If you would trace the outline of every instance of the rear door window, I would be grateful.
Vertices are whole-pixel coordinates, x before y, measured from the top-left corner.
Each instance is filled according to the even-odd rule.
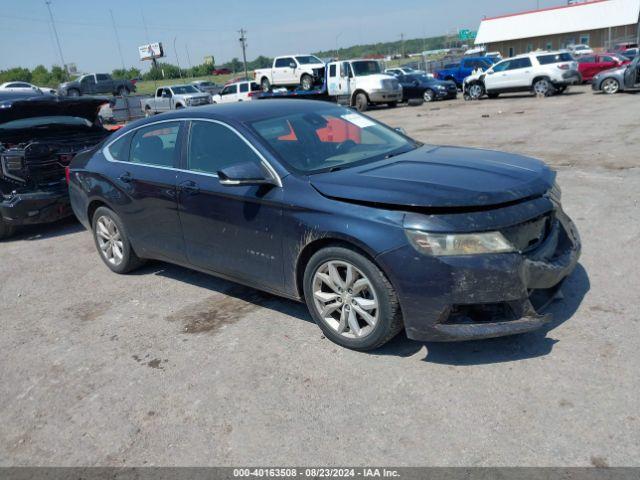
[[[247,83],[244,83],[240,84],[240,92],[243,93],[248,92],[249,90],[249,84]]]
[[[143,127],[136,131],[132,138],[129,159],[131,163],[165,167],[175,167],[177,148],[176,147],[180,126],[180,122],[166,122]]]

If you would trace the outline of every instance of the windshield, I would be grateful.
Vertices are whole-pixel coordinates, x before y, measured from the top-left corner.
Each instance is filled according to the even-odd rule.
[[[355,61],[351,63],[355,76],[364,76],[381,73],[381,69],[380,64],[376,61]]]
[[[433,78],[429,77],[425,74],[409,74],[411,75],[406,75],[407,78],[411,80],[416,80],[420,82],[433,82],[434,80]]]
[[[353,166],[359,164],[381,159],[416,149],[418,144],[391,129],[364,116],[342,107],[330,106],[306,113],[293,113],[250,123],[253,129],[291,169],[300,173],[310,174]]]
[[[312,55],[308,55],[310,56],[299,56],[295,57],[299,64],[303,65],[310,64],[322,64],[323,62],[319,59]]]
[[[182,94],[199,93],[199,92],[194,86],[188,85],[185,85],[181,86],[176,86],[170,87],[174,94],[178,95]]]
[[[84,118],[69,116],[45,116],[43,117],[38,117],[19,119],[7,122],[1,125],[0,124],[0,129],[21,129],[38,127],[56,125],[68,125],[86,127],[91,127],[92,125],[90,121]]]

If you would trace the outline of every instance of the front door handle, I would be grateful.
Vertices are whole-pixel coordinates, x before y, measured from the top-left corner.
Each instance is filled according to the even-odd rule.
[[[129,183],[133,181],[133,177],[131,176],[130,172],[124,172],[118,177],[120,181],[124,182],[125,183]]]
[[[178,186],[179,190],[187,194],[192,195],[198,194],[200,191],[198,184],[194,182],[189,180],[181,183]]]

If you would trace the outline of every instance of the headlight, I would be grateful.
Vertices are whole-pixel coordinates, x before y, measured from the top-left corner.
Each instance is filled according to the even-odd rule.
[[[23,171],[23,155],[9,155],[5,154],[5,155],[0,156],[1,169],[5,176],[20,181],[25,181],[22,177]]]
[[[188,105],[192,105],[193,99],[189,98],[186,99],[186,104]]]
[[[508,242],[500,232],[492,232],[461,234],[450,234],[430,233],[417,230],[406,230],[407,237],[412,245],[422,254],[436,256],[459,255],[466,255],[515,252],[515,248]]]
[[[437,85],[436,88],[440,90],[445,90],[447,87],[443,85]]]

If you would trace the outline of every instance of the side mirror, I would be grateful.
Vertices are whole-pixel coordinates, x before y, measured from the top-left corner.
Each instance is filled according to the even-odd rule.
[[[393,129],[395,130],[394,131],[401,134],[405,136],[407,136],[407,133],[405,129],[401,127],[397,127]]]
[[[489,75],[495,74],[494,73],[494,71],[493,70],[489,70],[485,73]]]
[[[297,67],[296,63],[293,63],[293,62],[289,64],[289,67],[293,69],[296,69]]]
[[[228,186],[251,185],[263,185],[267,184],[276,185],[275,179],[269,174],[265,170],[261,165],[254,162],[243,162],[222,169],[217,172],[220,184]]]
[[[418,80],[414,80],[413,83],[414,86],[418,86],[419,85],[419,81]]]

